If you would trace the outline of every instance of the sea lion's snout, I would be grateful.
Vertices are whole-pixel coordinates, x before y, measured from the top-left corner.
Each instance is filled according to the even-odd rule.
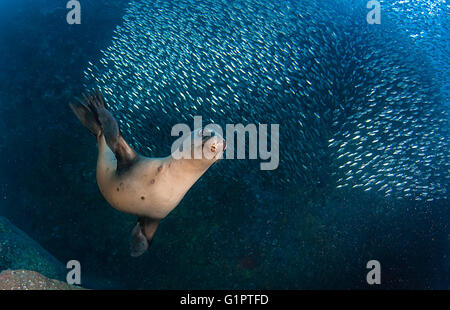
[[[223,153],[226,147],[226,143],[224,138],[216,131],[206,128],[204,129],[200,129],[195,131],[195,135],[194,139],[197,138],[201,138],[201,145],[199,146],[202,150],[202,159],[209,161],[216,161],[222,158]]]
[[[210,149],[212,153],[216,153],[225,151],[226,147],[226,143],[225,140],[220,140],[222,141],[217,141],[212,143]]]
[[[217,153],[222,152],[225,150],[226,144],[225,140],[222,138],[212,137],[208,139],[207,140],[204,144],[204,149],[205,147],[208,149],[213,153]]]
[[[216,160],[221,159],[223,153],[226,147],[226,143],[224,139],[217,133],[213,131],[210,131],[202,137],[203,151],[203,153],[206,159],[211,160]]]

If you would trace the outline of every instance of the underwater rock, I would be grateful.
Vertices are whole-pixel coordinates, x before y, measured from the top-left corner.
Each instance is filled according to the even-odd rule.
[[[80,287],[73,286],[58,280],[50,279],[37,272],[26,270],[7,270],[0,273],[0,290],[68,290],[83,289]]]
[[[48,277],[58,279],[64,279],[66,271],[63,264],[22,231],[15,226],[8,220],[4,217],[0,217],[0,270],[11,269],[24,269],[37,271]]]

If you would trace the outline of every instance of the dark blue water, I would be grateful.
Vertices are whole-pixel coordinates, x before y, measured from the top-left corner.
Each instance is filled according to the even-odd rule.
[[[236,172],[234,179],[228,177],[226,160],[215,167],[191,189],[178,208],[162,222],[149,252],[138,259],[129,257],[129,235],[136,217],[120,213],[109,206],[98,190],[95,178],[96,148],[94,139],[78,122],[66,104],[84,90],[84,72],[91,62],[98,62],[102,57],[101,51],[110,46],[116,26],[122,24],[129,1],[82,1],[82,25],[67,25],[65,1],[2,1],[0,7],[0,214],[24,231],[63,263],[75,259],[81,262],[84,286],[92,288],[156,289],[319,289],[374,288],[366,283],[366,263],[374,258],[382,264],[382,285],[375,288],[394,289],[449,289],[450,279],[449,200],[441,196],[431,201],[387,198],[379,194],[350,188],[344,191],[336,189],[330,153],[307,161],[318,170],[287,170],[302,181],[277,183],[277,175],[254,170]],[[403,76],[406,81],[417,74],[434,94],[436,107],[448,104],[449,68],[448,5],[442,1],[424,1],[422,6],[396,11],[394,6],[387,6],[382,25],[387,32],[374,32],[376,36],[386,36],[386,46],[370,46],[389,56],[389,50],[401,49],[404,54],[416,55],[430,65],[411,69]],[[344,14],[353,11],[367,12],[364,0],[351,6],[338,8]],[[432,180],[448,190],[448,170],[443,169],[440,179]],[[312,26],[320,17],[301,12]],[[320,18],[322,23],[333,3],[328,1]],[[163,112],[151,118],[167,120]],[[315,149],[319,141],[310,139],[311,148]],[[289,132],[289,141],[295,141],[295,132]],[[255,109],[253,117],[263,119]],[[311,40],[312,36],[303,38],[307,45]],[[393,32],[398,40],[390,42]],[[303,154],[293,154],[294,158],[301,158]],[[291,114],[285,113],[286,123]]]

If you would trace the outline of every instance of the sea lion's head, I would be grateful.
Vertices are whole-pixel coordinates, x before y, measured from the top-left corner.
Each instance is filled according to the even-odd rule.
[[[226,142],[224,138],[220,134],[213,130],[207,129],[201,129],[193,132],[197,134],[201,140],[201,147],[204,160],[215,162],[221,159],[226,148]]]
[[[179,147],[176,154],[176,157],[189,161],[191,165],[197,166],[202,169],[209,166],[223,158],[223,153],[226,148],[226,141],[218,132],[208,129],[196,129],[187,137]]]

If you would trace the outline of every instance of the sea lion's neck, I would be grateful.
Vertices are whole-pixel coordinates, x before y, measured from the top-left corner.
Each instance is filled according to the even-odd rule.
[[[186,192],[208,169],[212,163],[207,161],[202,160],[188,159],[175,159],[170,156],[166,159],[166,164],[168,168],[168,174],[170,178],[173,178],[174,182],[183,186],[186,187]]]

